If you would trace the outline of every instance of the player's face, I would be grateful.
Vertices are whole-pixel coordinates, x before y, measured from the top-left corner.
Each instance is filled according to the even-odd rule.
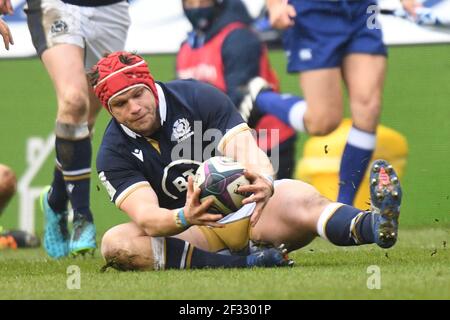
[[[159,113],[157,110],[156,101],[152,92],[148,89],[144,87],[137,87],[129,90],[112,99],[110,103],[111,112],[118,122],[124,125],[133,131],[144,136],[149,136],[155,132],[160,126],[160,118]]]

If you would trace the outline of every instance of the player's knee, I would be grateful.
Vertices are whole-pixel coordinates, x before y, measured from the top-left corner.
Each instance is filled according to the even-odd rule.
[[[369,117],[377,117],[381,111],[381,96],[374,94],[367,95],[363,94],[362,95],[358,95],[351,98],[351,103],[352,113],[365,114]]]
[[[4,165],[0,165],[0,214],[14,194],[16,190],[17,182],[16,176],[12,169]]]
[[[317,116],[311,121],[306,122],[307,133],[313,136],[323,136],[328,134],[335,130],[339,125],[341,121],[341,117],[334,117],[326,116],[326,115],[321,117]]]
[[[73,123],[78,123],[81,121],[85,121],[88,113],[88,108],[89,102],[88,95],[81,90],[76,88],[67,88],[64,92],[63,96],[60,99],[60,103],[58,113],[58,118],[64,122]]]
[[[138,266],[132,261],[132,255],[128,251],[121,248],[116,248],[105,252],[104,257],[107,265],[112,268],[121,271],[134,271],[139,270]]]
[[[10,193],[12,194],[14,193],[16,189],[17,181],[16,176],[12,169],[7,166],[3,165],[0,164],[0,192]]]
[[[147,261],[145,259],[141,258],[139,253],[136,249],[132,238],[125,236],[116,228],[112,228],[106,232],[102,239],[101,248],[101,252],[108,266],[121,271],[131,271],[148,269]]]
[[[126,271],[137,270],[138,268],[133,262],[133,255],[132,251],[127,240],[123,239],[119,240],[105,235],[102,240],[101,248],[101,252],[108,266],[121,271]]]
[[[381,111],[381,104],[379,99],[375,97],[362,97],[352,102],[352,110],[353,122],[356,127],[362,130],[371,132],[375,130]]]

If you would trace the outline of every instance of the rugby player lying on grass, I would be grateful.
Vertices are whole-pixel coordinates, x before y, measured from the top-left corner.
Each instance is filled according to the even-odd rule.
[[[396,243],[401,195],[400,184],[394,170],[386,161],[378,160],[372,165],[371,176],[372,211],[365,211],[326,199],[315,188],[301,181],[285,179],[273,182],[274,170],[269,159],[257,145],[248,127],[226,95],[214,87],[192,80],[179,80],[163,83],[154,81],[145,61],[137,55],[125,52],[115,52],[101,59],[90,74],[95,93],[113,118],[106,129],[97,158],[97,171],[113,202],[130,217],[131,221],[111,228],[103,237],[101,247],[104,258],[116,269],[161,269],[169,267],[187,268],[195,266],[199,253],[226,251],[232,253],[252,252],[253,244],[273,246],[270,252],[274,256],[278,246],[284,244],[290,252],[308,244],[318,235],[336,245],[345,246],[376,243],[383,248],[389,248]],[[222,215],[208,213],[209,202],[199,203],[198,192],[193,190],[192,178],[200,162],[218,154],[232,158],[247,167],[246,177],[253,183],[240,187],[238,191],[251,193],[240,210],[222,219]],[[289,264],[285,258],[277,264]]]

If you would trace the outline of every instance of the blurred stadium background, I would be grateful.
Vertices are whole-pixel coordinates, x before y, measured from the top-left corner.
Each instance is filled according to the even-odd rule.
[[[390,15],[382,17],[386,41],[390,45],[387,77],[381,123],[396,130],[405,136],[409,145],[409,151],[403,184],[404,192],[404,201],[402,205],[401,230],[408,230],[408,239],[414,239],[416,234],[425,241],[427,237],[421,230],[440,230],[435,241],[448,243],[450,226],[450,56],[450,34],[448,30],[423,28],[411,22]],[[29,164],[37,159],[39,142],[34,141],[35,150],[27,155],[27,141],[34,136],[45,141],[53,129],[56,110],[54,92],[49,78],[39,59],[35,57],[21,11],[24,1],[12,1],[16,8],[16,15],[8,18],[16,43],[9,52],[1,51],[0,68],[0,162],[11,166],[19,178],[23,177],[29,169]],[[189,26],[182,16],[180,1],[135,0],[131,2],[132,25],[126,48],[144,54],[156,79],[166,81],[175,78],[174,55]],[[108,197],[96,175],[92,175],[91,200],[99,236],[112,226],[128,219],[108,201]],[[270,58],[280,77],[283,92],[298,93],[297,76],[285,74],[285,55],[279,48],[270,51]],[[0,224],[6,228],[18,228],[19,196],[16,195],[0,219]],[[51,180],[55,153],[51,153],[32,181],[31,186],[46,186]],[[94,150],[97,150],[109,116],[103,111],[98,120],[94,137]],[[36,200],[33,204],[36,214],[36,233],[42,236],[43,218]],[[247,2],[253,15],[257,15],[262,1],[251,0]],[[302,155],[302,149],[307,137],[301,136],[298,143],[297,154],[299,160]],[[384,1],[391,5],[397,1]],[[444,262],[449,260],[448,251]],[[403,237],[400,230],[400,243]],[[23,253],[16,258],[25,257]],[[32,257],[43,257],[39,254]]]
[[[409,21],[389,15],[383,15],[381,21],[385,27],[385,41],[392,44],[389,51],[389,65],[384,97],[384,107],[381,124],[396,130],[405,136],[409,145],[409,150],[404,181],[405,193],[401,226],[441,226],[450,224],[450,172],[447,161],[450,157],[450,126],[448,122],[450,118],[450,33],[444,28],[438,29],[422,28]],[[9,53],[2,49],[3,56],[10,59],[0,59],[1,114],[0,121],[0,162],[12,166],[19,178],[32,171],[29,164],[37,161],[39,143],[31,142],[36,147],[27,155],[27,141],[31,138],[39,138],[45,141],[53,129],[56,107],[52,85],[39,59],[33,56],[34,52],[21,10],[25,1],[12,1],[16,6],[15,16],[5,18],[9,19],[16,43]],[[174,79],[174,54],[189,28],[189,23],[184,19],[180,1],[141,1],[131,1],[132,24],[127,45],[128,50],[144,53],[156,78],[162,81]],[[95,175],[92,181],[91,195],[98,228],[100,233],[124,218],[107,200],[107,196]],[[286,75],[284,53],[279,49],[272,49],[270,58],[280,77],[283,92],[299,93],[296,75]],[[54,156],[53,152],[46,160],[42,168],[38,168],[36,177],[30,182],[30,187],[47,185],[50,181]],[[16,196],[1,219],[1,224],[7,228],[18,227],[18,197]],[[108,120],[108,114],[102,113],[96,127],[94,150],[98,147],[102,133]],[[253,16],[257,17],[264,1],[245,1]],[[36,230],[38,234],[42,229],[42,216],[37,209]],[[306,136],[299,138],[297,155],[300,159]],[[395,8],[395,0],[381,2],[382,8]],[[399,46],[406,41],[412,45]],[[21,28],[27,33],[23,36]],[[438,42],[433,44],[422,42]],[[32,55],[26,58],[16,58]]]

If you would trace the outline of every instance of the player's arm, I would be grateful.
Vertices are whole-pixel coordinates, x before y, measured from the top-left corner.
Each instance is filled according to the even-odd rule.
[[[216,88],[206,84],[197,83],[196,106],[202,117],[203,122],[208,129],[218,129],[222,134],[217,145],[217,150],[222,154],[238,161],[247,169],[246,176],[250,181],[251,185],[240,187],[239,191],[252,193],[251,196],[243,200],[244,204],[252,202],[256,202],[256,207],[252,215],[251,222],[254,225],[257,221],[265,205],[274,192],[273,185],[273,179],[274,171],[270,161],[266,154],[258,147],[249,127],[244,121],[236,109],[229,97]]]
[[[224,155],[234,159],[244,165],[247,170],[246,174],[247,178],[251,181],[251,185],[240,187],[239,191],[254,193],[249,197],[244,199],[243,203],[257,202],[257,204],[251,219],[252,224],[256,223],[263,208],[273,193],[273,177],[274,171],[269,159],[265,153],[258,147],[249,127],[244,121],[236,109],[229,97],[216,88],[210,85],[200,83],[196,83],[196,96],[194,103],[201,116],[205,129],[213,129],[221,131],[221,136],[217,144],[217,150]]]
[[[218,148],[220,152],[226,156],[234,159],[245,166],[250,171],[261,175],[273,177],[274,175],[274,169],[266,153],[258,146],[250,128],[244,123],[229,130],[220,142]]]
[[[193,103],[196,107],[200,115],[205,130],[211,129],[218,130],[221,134],[216,146],[218,151],[224,155],[234,159],[242,164],[249,170],[262,175],[273,176],[274,171],[270,161],[264,151],[259,148],[250,128],[245,122],[228,96],[213,86],[199,82],[195,82],[195,97]]]
[[[222,215],[207,213],[207,209],[212,203],[212,198],[200,204],[199,199],[200,189],[194,191],[192,178],[189,176],[186,203],[184,207],[179,209],[171,210],[159,207],[156,194],[150,185],[144,186],[135,190],[124,198],[118,206],[123,211],[140,227],[150,236],[169,236],[177,234],[183,231],[191,225],[205,225],[213,227],[221,227],[223,226],[215,221],[222,219]]]
[[[271,24],[274,28],[283,30],[294,25],[294,19],[296,15],[295,9],[292,5],[288,4],[288,0],[266,0],[266,4],[269,14],[269,19]]]
[[[160,207],[157,195],[146,178],[135,163],[133,158],[127,158],[128,152],[121,150],[121,146],[107,147],[107,142],[100,147],[97,159],[97,170],[99,174],[99,178],[109,195],[112,202],[125,213],[150,236],[168,236],[180,233],[192,225],[206,225],[216,227],[222,226],[216,222],[223,216],[207,214],[207,209],[212,203],[206,200],[202,205],[199,201],[199,194],[200,190],[193,192],[193,184],[192,177],[188,182],[188,191],[185,206],[176,210],[171,210]]]

